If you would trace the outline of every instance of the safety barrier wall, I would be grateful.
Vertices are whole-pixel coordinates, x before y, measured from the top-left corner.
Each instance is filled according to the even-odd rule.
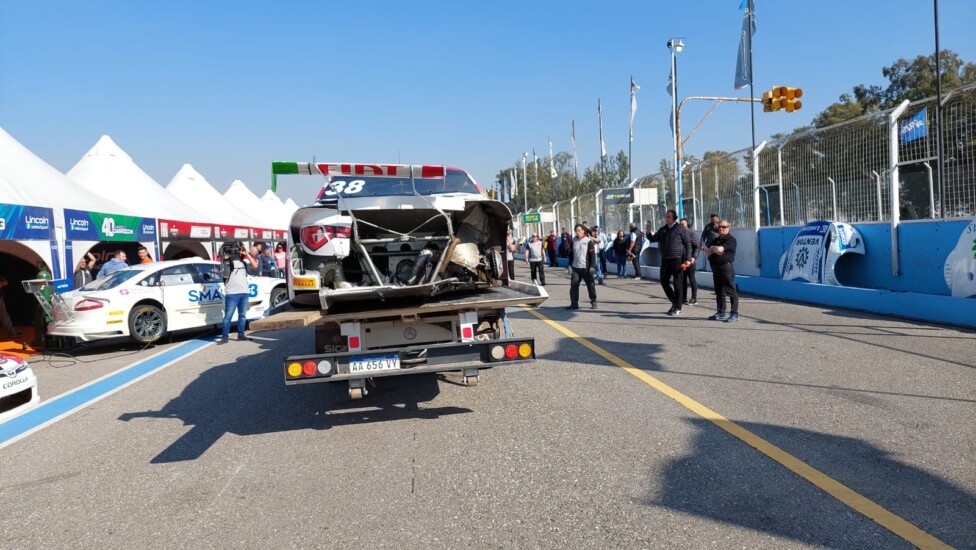
[[[843,286],[947,296],[951,295],[943,276],[945,261],[957,242],[962,232],[971,220],[937,220],[904,223],[899,228],[899,248],[900,276],[893,276],[891,262],[891,238],[890,225],[881,223],[853,224],[865,241],[865,254],[845,254],[837,264],[836,273]],[[801,228],[797,227],[763,228],[758,232],[762,264],[759,273],[760,277],[779,279],[779,261]],[[738,268],[740,260],[737,255],[737,272],[744,272]]]

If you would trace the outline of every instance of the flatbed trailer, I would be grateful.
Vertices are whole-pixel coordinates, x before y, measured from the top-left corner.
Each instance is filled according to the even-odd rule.
[[[314,332],[314,353],[288,356],[282,362],[286,385],[326,382],[348,382],[351,399],[360,399],[366,395],[366,380],[372,378],[449,371],[461,372],[465,385],[474,386],[479,383],[479,370],[502,365],[532,362],[535,358],[534,338],[517,338],[506,318],[505,308],[517,305],[539,305],[549,297],[543,287],[509,279],[507,285],[422,299],[399,298],[382,301],[366,301],[345,303],[325,310],[286,309],[250,324],[253,331],[306,327],[312,327]]]

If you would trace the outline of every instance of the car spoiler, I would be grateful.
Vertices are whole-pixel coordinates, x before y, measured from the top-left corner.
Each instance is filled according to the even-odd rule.
[[[313,175],[334,176],[338,175],[351,176],[395,177],[402,178],[444,178],[446,173],[446,167],[430,165],[374,164],[348,163],[311,163],[289,162],[272,162],[272,192],[276,192],[276,175]]]

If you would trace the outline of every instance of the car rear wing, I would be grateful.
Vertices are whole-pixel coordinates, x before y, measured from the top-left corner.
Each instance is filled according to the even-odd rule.
[[[372,164],[352,163],[311,163],[289,162],[272,162],[272,192],[276,192],[277,175],[290,175],[357,176],[412,178],[444,178],[446,173],[446,167],[433,165]]]

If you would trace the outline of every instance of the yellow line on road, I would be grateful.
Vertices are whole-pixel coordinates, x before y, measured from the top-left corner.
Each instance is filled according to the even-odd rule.
[[[932,535],[802,461],[792,455],[673,388],[651,375],[598,346],[531,308],[522,306],[526,311],[645,383],[764,454],[848,506],[919,548],[930,549],[943,549],[951,547]]]

